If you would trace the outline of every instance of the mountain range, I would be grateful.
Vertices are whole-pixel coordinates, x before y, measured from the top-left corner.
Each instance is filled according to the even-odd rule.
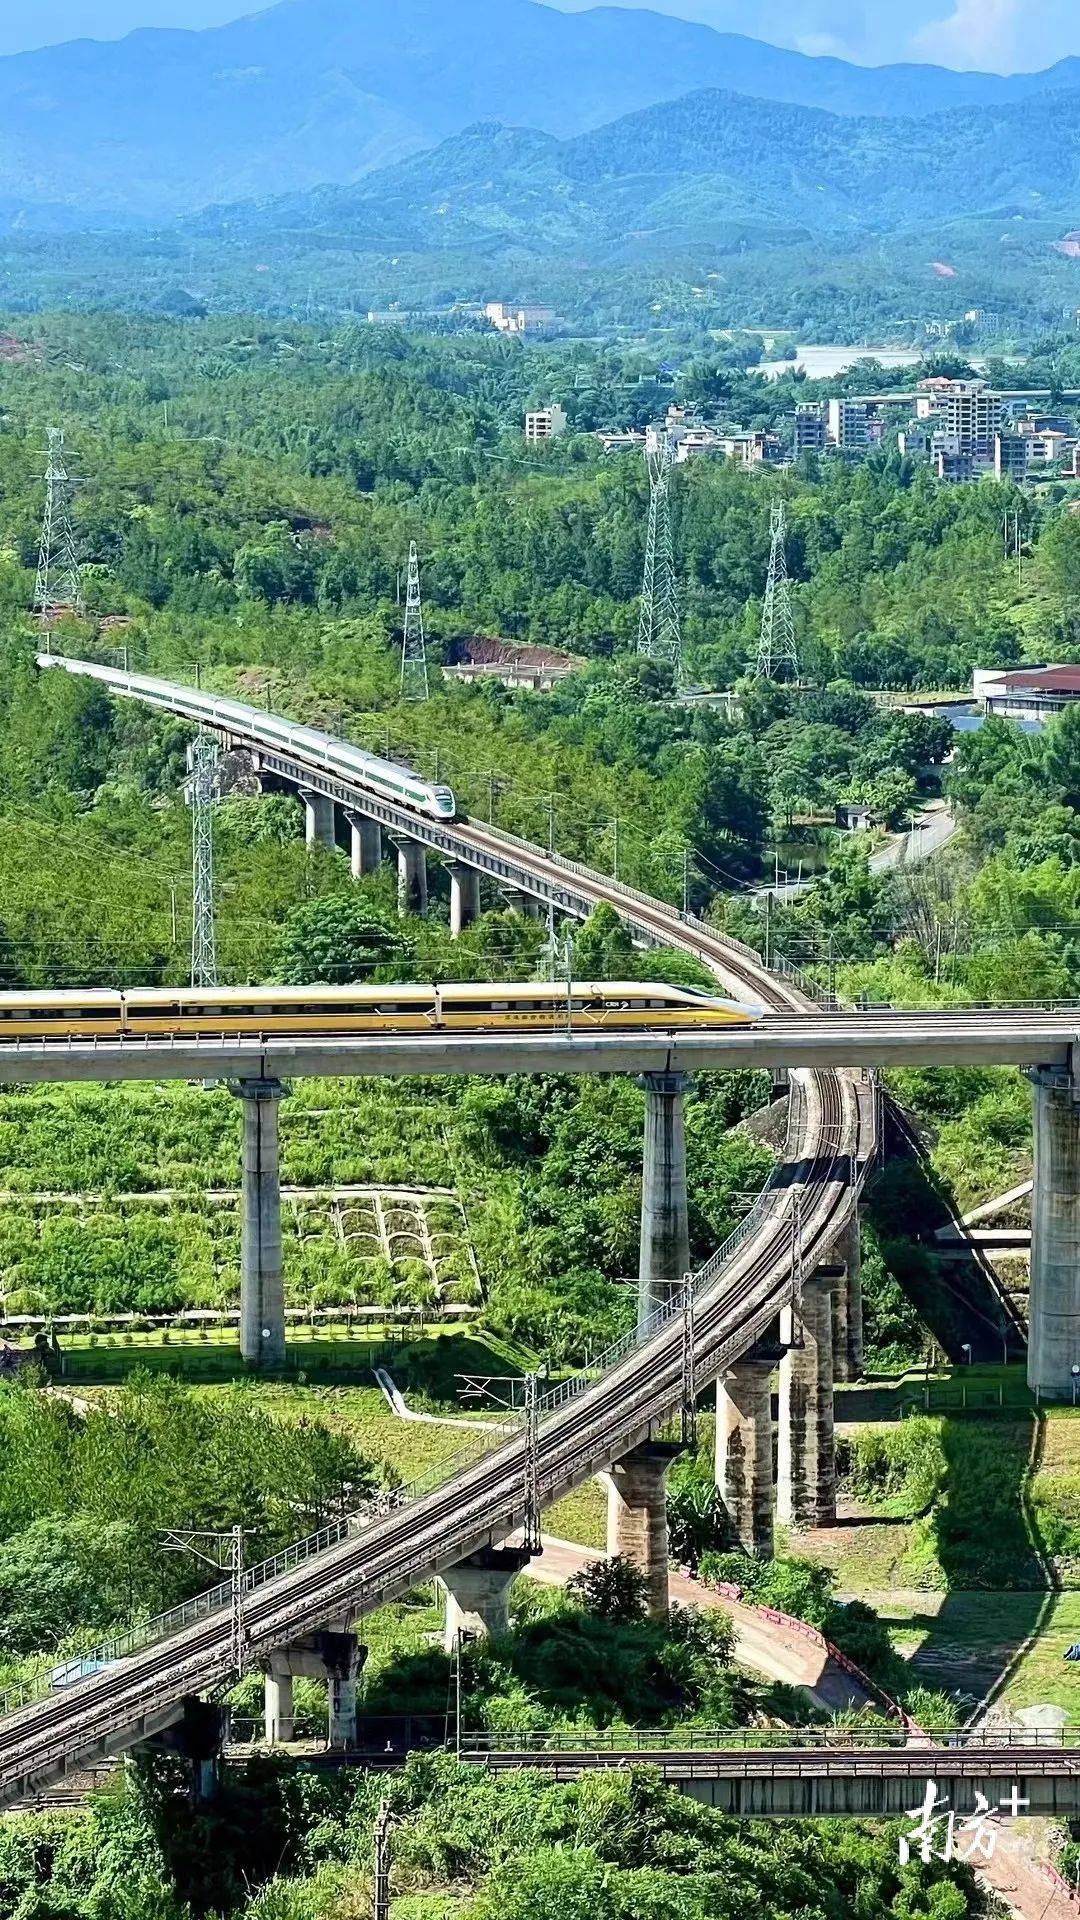
[[[455,220],[491,219],[479,173],[489,161],[518,221],[532,208],[567,230],[639,217],[635,195],[644,177],[653,219],[665,217],[664,198],[694,171],[712,180],[711,193],[791,221],[817,215],[863,218],[862,192],[876,204],[890,198],[889,171],[899,163],[929,196],[936,173],[931,148],[959,154],[984,177],[967,185],[983,201],[1045,192],[1042,152],[1058,109],[1032,97],[1080,93],[1080,59],[1069,59],[1041,74],[999,76],[912,65],[872,69],[792,52],[648,11],[605,7],[566,15],[534,0],[281,0],[278,5],[223,27],[196,32],[145,30],[108,44],[84,40],[0,59],[0,205],[33,224],[36,208],[54,226],[61,208],[140,221],[171,220],[210,205],[293,195],[384,175],[367,206],[373,219],[409,217],[402,199],[414,190],[422,201],[412,218],[447,223],[427,202],[453,189]],[[988,143],[997,129],[1020,132],[1017,149],[1040,148],[1033,173],[977,144],[980,123]],[[621,192],[611,172],[590,178],[592,164],[629,167],[635,183]],[[696,128],[719,142],[714,165],[700,144],[690,168]],[[913,136],[910,124],[929,114],[928,131]],[[651,109],[682,101],[666,119]],[[492,122],[536,132],[493,132]],[[1070,114],[1061,137],[1076,138]],[[1058,171],[1070,177],[1068,151]]]
[[[1080,91],[1054,96],[1049,111],[1034,117],[1026,105],[970,108],[908,120],[841,116],[814,109],[757,101],[722,90],[702,90],[562,141],[542,132],[480,124],[355,184],[207,211],[190,224],[206,235],[307,232],[313,239],[337,234],[369,251],[394,254],[507,250],[536,258],[559,256],[594,263],[683,248],[702,259],[708,250],[771,231],[774,243],[815,234],[832,239],[992,214],[1004,224],[1058,212],[1066,225],[1080,202]]]

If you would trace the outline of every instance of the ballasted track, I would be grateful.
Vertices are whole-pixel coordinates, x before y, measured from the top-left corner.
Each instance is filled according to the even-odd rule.
[[[418,1500],[385,1516],[247,1596],[245,1621],[253,1657],[343,1615],[358,1617],[485,1544],[503,1538],[525,1519],[524,1441],[514,1438]],[[794,1290],[792,1187],[801,1188],[799,1266],[807,1271],[826,1257],[857,1201],[854,1173],[872,1151],[872,1122],[851,1074],[831,1071],[806,1074],[803,1124],[792,1156],[779,1171],[756,1230],[699,1293],[694,1312],[695,1358],[700,1386],[708,1384],[764,1333]],[[137,1740],[141,1721],[191,1694],[225,1682],[230,1671],[231,1619],[225,1608],[183,1631],[145,1647],[94,1678],[0,1718],[0,1799],[11,1800],[102,1749]],[[489,871],[496,865],[510,878],[569,897],[570,911],[607,900],[643,937],[693,953],[728,987],[778,1012],[803,1012],[811,1003],[746,949],[601,875],[564,863],[488,827],[430,822],[381,802],[373,809],[363,791],[297,762],[307,785],[333,786],[335,799],[381,815],[386,823]],[[679,1316],[542,1421],[539,1436],[539,1482],[544,1505],[578,1484],[657,1429],[679,1404],[682,1385],[682,1328]],[[192,717],[193,692],[177,687],[176,709]],[[243,744],[259,749],[256,713]]]

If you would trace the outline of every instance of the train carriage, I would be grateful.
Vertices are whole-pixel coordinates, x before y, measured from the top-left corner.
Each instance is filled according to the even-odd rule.
[[[0,993],[0,1046],[7,1040],[114,1039],[139,1036],[159,1040],[240,1035],[319,1037],[330,1034],[548,1031],[559,1026],[585,1030],[696,1029],[756,1023],[762,1009],[694,989],[653,982],[513,983],[102,990]]]

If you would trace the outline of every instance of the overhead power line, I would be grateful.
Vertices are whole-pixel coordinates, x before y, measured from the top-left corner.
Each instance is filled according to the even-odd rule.
[[[770,557],[760,636],[753,678],[774,681],[785,679],[798,682],[799,671],[786,552],[787,531],[786,508],[783,500],[773,503],[770,519]]]
[[[220,748],[217,736],[200,729],[191,747],[190,797],[192,814],[193,900],[192,925],[191,982],[193,988],[218,986],[215,917],[213,810],[217,794]]]
[[[638,651],[642,656],[670,663],[678,683],[681,677],[681,621],[675,572],[670,503],[670,479],[675,460],[675,444],[670,432],[664,431],[652,436],[647,444],[646,455],[650,486],[650,499],[639,623]]]
[[[84,609],[80,569],[71,516],[72,482],[66,467],[63,430],[51,427],[47,430],[46,495],[34,596],[34,612],[44,624],[65,613],[81,615]]]
[[[429,682],[420,587],[417,545],[413,541],[409,550],[406,607],[402,646],[400,686],[401,698],[409,700],[427,700],[429,693]]]

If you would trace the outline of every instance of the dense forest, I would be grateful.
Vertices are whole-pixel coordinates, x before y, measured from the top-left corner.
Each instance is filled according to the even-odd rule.
[[[464,808],[698,910],[761,946],[765,930],[746,890],[801,850],[830,870],[802,901],[773,915],[773,947],[853,991],[902,993],[908,977],[981,998],[1063,988],[1069,944],[1025,926],[1001,941],[1001,888],[1030,892],[1035,867],[1057,926],[1072,895],[1068,750],[1031,747],[1006,728],[999,775],[992,727],[963,740],[945,784],[972,827],[934,901],[916,885],[872,876],[858,848],[829,845],[836,802],[863,799],[894,824],[939,783],[952,740],[949,722],[893,712],[868,698],[867,685],[966,686],[972,667],[1073,651],[1080,608],[1080,524],[1060,502],[993,486],[943,489],[886,453],[857,466],[808,463],[786,475],[799,644],[811,692],[741,683],[757,632],[773,482],[703,461],[676,477],[676,537],[690,672],[701,686],[742,686],[738,714],[673,698],[669,678],[634,650],[645,502],[640,458],[604,459],[586,430],[603,420],[640,424],[673,399],[775,423],[799,383],[760,383],[731,344],[677,372],[639,352],[230,322],[124,320],[23,324],[21,357],[0,364],[0,594],[8,619],[0,678],[0,818],[8,851],[0,878],[0,962],[9,985],[171,980],[186,970],[191,900],[183,728],[32,664],[39,637],[27,614],[43,495],[41,446],[49,421],[66,427],[89,617],[62,625],[59,644],[233,690],[402,757],[452,783]],[[286,1167],[303,1184],[394,1178],[457,1186],[467,1200],[488,1324],[569,1361],[623,1325],[635,1255],[640,1095],[615,1083],[586,1088],[419,1089],[409,1124],[371,1089],[337,1092],[318,1147],[302,1117],[316,1090],[285,1110]],[[156,1102],[92,1092],[2,1098],[11,1198],[0,1204],[8,1311],[148,1311],[227,1303],[236,1282],[236,1215],[201,1206],[199,1189],[232,1185],[238,1118],[225,1094]],[[344,855],[304,850],[295,801],[231,796],[218,808],[219,954],[228,979],[521,977],[553,967],[619,977],[646,964],[603,913],[557,954],[547,932],[495,900],[462,942],[448,940],[445,876],[435,869],[429,921],[398,922],[388,875],[352,885]],[[432,662],[456,636],[485,632],[568,647],[582,666],[548,695],[441,681],[426,704],[398,698],[399,572],[411,538],[419,545]],[[732,1227],[740,1195],[763,1181],[769,1156],[746,1132],[726,1133],[763,1100],[762,1088],[724,1077],[698,1088],[689,1112],[695,1247],[704,1252]],[[476,1302],[469,1264],[438,1276],[331,1243],[326,1214],[295,1221],[289,1284],[295,1304]],[[975,1187],[1021,1143],[1022,1108],[987,1086],[986,1141],[963,1177]],[[523,407],[561,393],[577,430],[548,451],[524,449]],[[1048,338],[1035,366],[1052,385],[1075,378],[1070,342]],[[882,1345],[918,1343],[917,1324],[883,1294]],[[1029,556],[1019,583],[1001,535],[1003,512],[1020,511]],[[179,1211],[130,1210],[122,1196],[175,1188]],[[33,1197],[66,1192],[95,1196],[87,1216]],[[647,964],[686,979],[686,962],[667,955]],[[994,795],[1013,795],[1010,828]],[[996,864],[978,873],[991,833]]]
[[[128,1920],[197,1920],[204,1914],[243,1914],[251,1920],[324,1920],[324,1916],[368,1911],[374,1822],[380,1797],[388,1790],[393,1820],[393,1912],[404,1920],[711,1920],[760,1910],[779,1919],[825,1920],[855,1910],[866,1920],[964,1920],[985,1910],[970,1867],[897,1863],[896,1834],[847,1823],[733,1823],[660,1784],[646,1768],[554,1787],[526,1772],[507,1780],[457,1768],[451,1759],[418,1757],[393,1778],[347,1771],[315,1778],[271,1762],[254,1762],[217,1806],[192,1818],[175,1775],[162,1767],[125,1794],[102,1799],[86,1821],[45,1815],[8,1824],[0,1837],[0,1900],[6,1913],[84,1920],[115,1908],[120,1887]]]

